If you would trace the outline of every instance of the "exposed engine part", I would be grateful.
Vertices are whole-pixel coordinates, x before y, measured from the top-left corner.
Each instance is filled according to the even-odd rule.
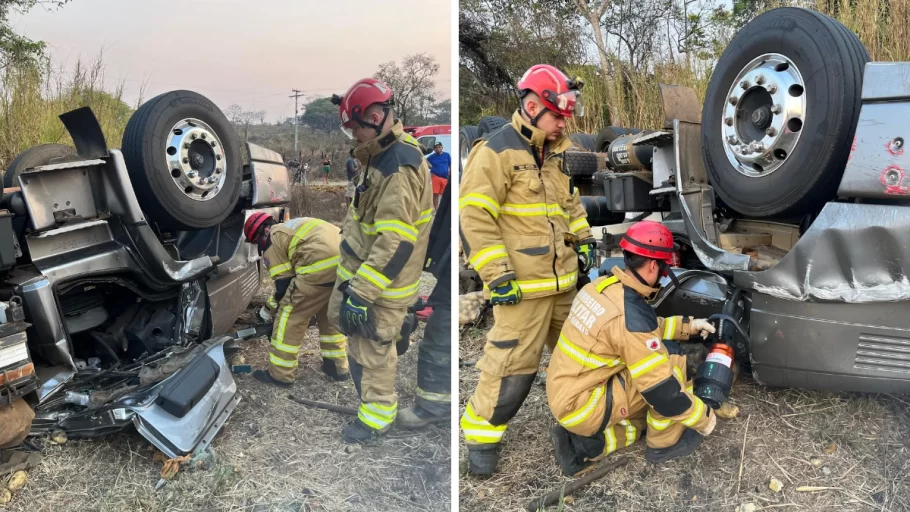
[[[615,171],[652,170],[652,165],[654,149],[651,145],[634,145],[632,141],[638,137],[637,134],[623,136],[615,140],[610,144],[608,152],[608,166]]]

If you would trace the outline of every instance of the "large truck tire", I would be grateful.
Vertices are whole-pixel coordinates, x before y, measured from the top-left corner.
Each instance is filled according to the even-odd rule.
[[[625,128],[613,126],[608,126],[600,131],[594,140],[595,151],[603,153],[607,152],[611,143],[618,138],[627,135],[640,133],[643,130],[636,128]]]
[[[21,172],[27,169],[50,164],[64,159],[76,155],[76,150],[72,147],[59,144],[48,143],[36,146],[28,149],[19,154],[9,165],[4,173],[3,180],[3,188],[19,187],[18,177]]]
[[[510,122],[504,118],[495,116],[487,116],[480,119],[478,126],[478,138],[493,132]]]
[[[565,151],[564,158],[565,167],[569,175],[576,178],[583,177],[589,178],[598,171],[597,154],[585,151]]]
[[[755,218],[796,217],[815,210],[834,197],[849,155],[861,107],[862,73],[869,56],[856,35],[834,19],[811,10],[795,8],[779,8],[758,16],[735,36],[719,60],[712,74],[703,111],[701,135],[704,159],[709,179],[723,203],[742,215]]]
[[[460,128],[459,137],[459,155],[460,175],[463,170],[472,146],[474,142],[478,137],[478,126],[467,125]]]
[[[570,140],[577,148],[587,151],[594,152],[596,151],[596,146],[594,137],[592,135],[584,133],[576,133],[568,135]]]
[[[127,168],[140,205],[147,217],[161,228],[177,230],[193,230],[207,228],[218,224],[232,212],[238,200],[242,179],[242,166],[240,146],[232,126],[220,109],[204,96],[190,91],[180,90],[162,94],[153,98],[141,106],[130,119],[123,135],[122,150]]]

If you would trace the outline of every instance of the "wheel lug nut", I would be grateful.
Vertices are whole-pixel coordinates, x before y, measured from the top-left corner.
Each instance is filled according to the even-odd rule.
[[[732,126],[733,122],[733,118],[731,117],[726,117],[724,121],[727,126]]]
[[[738,141],[738,139],[734,136],[732,135],[727,138],[728,143],[732,145],[736,145]],[[738,145],[734,147],[738,148]]]
[[[744,145],[740,146],[740,151],[745,155],[751,154],[751,150],[749,146],[747,145]]]
[[[189,143],[184,143],[183,146],[185,149],[189,149],[190,145]]]
[[[771,112],[774,114],[780,114],[782,111],[782,109],[780,105],[776,104],[771,107]]]
[[[769,84],[767,87],[768,92],[772,94],[774,94],[777,90],[777,86],[774,84]]]
[[[220,168],[216,168],[215,172],[217,173],[215,174],[220,174],[222,173],[222,169]]]
[[[208,180],[207,180],[209,184],[214,183],[215,183],[216,179],[217,178],[213,175],[211,176],[209,176]]]
[[[187,172],[187,177],[191,178],[191,179],[196,177],[198,173],[194,170],[191,170]]]
[[[189,161],[188,157],[183,157],[182,160],[183,163],[185,164],[189,163]]]
[[[201,135],[202,140],[207,138],[207,134],[203,132]]]
[[[740,82],[740,87],[745,90],[749,88],[751,84],[750,83],[748,80],[744,80]]]
[[[204,185],[206,181],[206,179],[204,178],[200,178],[198,182],[199,185]]]
[[[753,142],[751,145],[750,149],[754,152],[760,152],[765,150],[764,145],[760,142]]]
[[[769,136],[773,137],[775,136],[777,132],[775,128],[774,127],[770,127],[766,130],[766,134]]]
[[[755,79],[757,84],[760,85],[764,84],[765,80],[765,77],[762,75],[757,75]]]
[[[736,105],[738,101],[738,98],[735,96],[731,96],[729,99],[729,103],[732,105]]]
[[[198,136],[194,133],[191,134],[191,139],[195,140],[197,137]]]
[[[216,141],[212,140],[214,141],[211,141],[211,145],[212,147],[216,147],[217,145]]]
[[[219,160],[219,162],[222,158],[223,157],[219,154],[217,155],[216,156],[216,160]],[[214,143],[213,144],[214,146]]]

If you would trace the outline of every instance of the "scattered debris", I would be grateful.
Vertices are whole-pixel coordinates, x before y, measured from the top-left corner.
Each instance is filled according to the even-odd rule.
[[[289,399],[303,405],[305,405],[343,414],[354,416],[358,416],[358,411],[355,409],[317,401],[297,397],[293,395],[288,395]]]
[[[805,486],[801,486],[794,489],[798,492],[815,492],[827,490],[840,490],[840,488],[834,487],[827,487]]]
[[[832,442],[829,442],[823,449],[824,453],[829,455],[833,454],[837,451],[838,447],[836,443]]]
[[[745,503],[735,508],[735,512],[756,512],[757,509],[755,504],[751,503]]]
[[[621,467],[629,463],[633,459],[630,457],[626,457],[604,464],[589,472],[582,477],[567,484],[563,487],[552,491],[531,501],[526,507],[527,512],[534,512],[542,509],[557,502],[562,498],[566,502],[565,497],[598,479],[603,477],[616,468]]]
[[[161,479],[170,480],[178,473],[181,466],[190,460],[190,455],[186,455],[172,459],[170,459],[165,461],[161,471]]]
[[[189,466],[193,469],[206,471],[212,468],[217,461],[217,454],[211,448],[207,448],[194,456],[190,461]]]
[[[740,411],[738,406],[732,404],[728,402],[724,402],[719,408],[715,410],[715,414],[720,418],[725,419],[733,419],[737,417]]]
[[[459,325],[462,326],[476,323],[480,316],[486,304],[486,299],[484,299],[482,291],[478,291],[459,296]]]
[[[824,463],[823,459],[822,459],[818,457],[812,457],[808,460],[812,466],[819,467]]]
[[[0,489],[0,505],[4,505],[9,503],[12,499],[12,495],[9,489],[3,488],[4,489]]]
[[[350,444],[352,445],[347,445],[345,448],[345,452],[349,454],[352,454],[360,452],[362,450],[362,446],[358,444]]]
[[[12,476],[7,484],[7,488],[12,492],[16,492],[22,488],[25,484],[27,479],[27,473],[24,471],[16,471]]]
[[[62,445],[66,443],[68,439],[66,432],[62,430],[56,430],[52,432],[52,433],[49,439],[50,442],[57,445]]]
[[[779,480],[775,478],[771,478],[769,485],[769,489],[776,493],[781,491],[783,487],[783,483]]]
[[[252,365],[247,364],[239,365],[236,364],[231,366],[232,373],[237,374],[248,374],[252,373]]]
[[[823,467],[822,469],[822,473],[827,476],[831,474],[831,469],[827,467]]]

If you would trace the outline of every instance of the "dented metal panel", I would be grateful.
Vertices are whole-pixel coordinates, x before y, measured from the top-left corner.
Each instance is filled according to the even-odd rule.
[[[250,157],[250,166],[253,174],[252,187],[252,207],[280,205],[287,203],[290,199],[290,182],[288,170],[279,154],[275,152],[254,144],[248,143],[247,145]]]
[[[793,301],[862,303],[910,301],[910,207],[846,203],[828,203],[815,221],[787,255],[773,268],[760,272],[735,272],[734,279],[736,285],[776,297]]]

